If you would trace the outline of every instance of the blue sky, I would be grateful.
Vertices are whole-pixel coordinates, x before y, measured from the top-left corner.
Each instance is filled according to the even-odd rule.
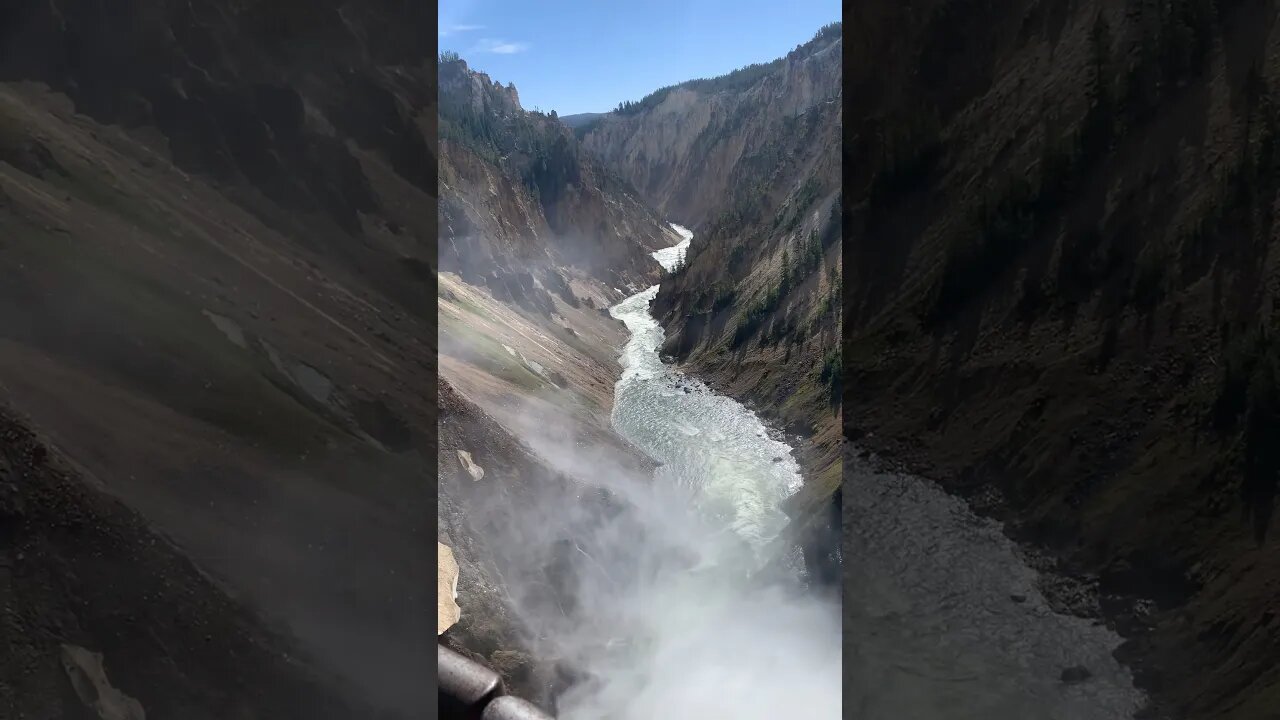
[[[841,19],[838,0],[661,0],[637,2],[610,0],[442,0],[439,5],[440,49],[458,52],[472,67],[505,84],[514,81],[524,108],[568,114],[609,111],[623,100],[636,100],[661,87],[692,79],[720,75],[747,64],[773,60],[812,37],[822,25]]]

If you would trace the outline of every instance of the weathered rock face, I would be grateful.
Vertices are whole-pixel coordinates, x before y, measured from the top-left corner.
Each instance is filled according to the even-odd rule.
[[[779,157],[769,164],[761,154],[771,142],[776,144],[790,128],[788,122],[820,114],[825,122],[838,121],[842,46],[838,27],[780,59],[767,64],[748,67],[722,78],[689,82],[659,91],[640,101],[638,109],[609,113],[579,127],[585,148],[632,183],[647,202],[673,220],[697,228],[732,208],[732,202],[747,190],[775,192],[784,182],[771,176]],[[822,115],[824,105],[836,99],[835,114]],[[839,144],[821,147],[823,153],[839,154]],[[768,181],[772,187],[757,187],[757,183]],[[799,142],[785,149],[804,147]]]
[[[1280,38],[1274,4],[1251,2],[984,2],[938,1],[854,4],[851,95],[849,282],[844,355],[851,389],[843,407],[850,439],[905,460],[1009,521],[1016,534],[1058,548],[1070,569],[1097,574],[1140,681],[1172,717],[1244,719],[1271,715],[1280,697],[1280,639],[1273,619],[1280,560],[1272,519],[1277,483],[1277,298],[1280,270],[1274,222],[1279,183],[1275,156]]]
[[[663,281],[653,309],[668,331],[665,351],[736,397],[753,402],[765,414],[808,440],[802,451],[807,486],[796,498],[792,514],[804,524],[830,525],[827,508],[839,484],[839,303],[841,270],[840,175],[842,30],[835,23],[784,58],[714,79],[695,81],[657,92],[635,104],[580,126],[584,146],[633,183],[648,202],[696,232],[685,266]],[[834,533],[810,548],[836,546]]]
[[[521,109],[514,87],[492,82],[488,76],[471,71],[463,60],[447,57],[440,63],[441,199],[439,208],[441,269],[458,273],[466,282],[497,287],[506,299],[524,303],[531,309],[551,312],[543,297],[563,283],[566,272],[616,288],[656,282],[658,266],[647,253],[679,241],[660,217],[638,199],[632,189],[583,153],[572,132],[553,117]],[[522,279],[531,274],[537,278],[533,285]]]
[[[74,613],[51,619],[25,608],[6,638],[30,635],[55,652],[60,641],[103,653],[111,680],[156,717],[421,717],[435,702],[419,671],[433,656],[427,627],[429,548],[422,517],[431,510],[436,340],[433,288],[435,170],[435,78],[428,6],[394,0],[348,2],[15,0],[0,7],[0,396],[82,471],[57,492],[97,484],[133,511],[132,541],[111,551],[99,535],[61,529],[75,508],[49,505],[51,542],[102,549],[102,556],[64,567],[52,549],[30,567],[51,584],[50,602],[74,601]],[[48,681],[46,650],[30,647],[0,670],[0,715],[65,716],[66,673]],[[177,547],[147,573],[176,583],[170,591],[137,581],[138,546],[172,537]],[[244,625],[236,642],[221,642],[231,623]],[[178,584],[177,571],[217,580]]]

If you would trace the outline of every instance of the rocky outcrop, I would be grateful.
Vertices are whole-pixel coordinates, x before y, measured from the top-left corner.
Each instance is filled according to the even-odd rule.
[[[93,710],[100,720],[145,720],[145,710],[139,702],[112,685],[103,666],[103,656],[80,646],[63,644],[60,650],[64,669],[78,697],[85,706]]]
[[[1280,289],[1275,236],[1277,92],[1277,11],[1271,3],[1182,1],[1155,5],[1141,3],[934,0],[926,3],[856,3],[850,88],[849,283],[845,309],[846,433],[852,441],[901,459],[1003,519],[1018,537],[1055,548],[1069,571],[1097,578],[1109,619],[1129,639],[1122,653],[1158,706],[1177,718],[1258,718],[1273,713],[1280,688],[1280,644],[1271,607],[1280,572],[1273,515],[1278,467],[1272,439],[1278,428],[1275,296]]]
[[[841,282],[840,146],[841,142],[841,28],[837,22],[783,58],[712,79],[694,81],[661,90],[582,126],[584,146],[635,185],[645,200],[696,232],[682,269],[663,280],[653,308],[667,330],[666,352],[724,391],[748,402],[802,440],[801,456],[807,484],[790,507],[800,537],[811,527],[821,528],[821,539],[807,538],[808,556],[831,577],[830,554],[837,545],[838,524],[830,510],[840,481],[839,424],[839,302]]]
[[[457,591],[459,576],[459,569],[451,548],[438,542],[437,567],[437,605],[438,609],[437,620],[437,634],[441,635],[458,621],[462,610],[457,603]]]

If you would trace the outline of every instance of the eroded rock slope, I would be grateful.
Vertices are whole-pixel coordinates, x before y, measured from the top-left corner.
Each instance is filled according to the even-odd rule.
[[[1158,705],[1179,718],[1258,718],[1272,716],[1280,700],[1280,635],[1273,617],[1280,562],[1272,519],[1277,483],[1276,240],[1274,227],[1279,22],[1273,3],[1243,1],[1143,3],[936,0],[922,4],[864,3],[854,5],[851,92],[849,291],[846,295],[846,436],[863,446],[886,451],[1008,521],[1016,535],[1055,548],[1069,570],[1096,581],[1107,616],[1129,639],[1124,652]]]
[[[78,605],[52,621],[23,617],[18,634],[43,663],[63,642],[100,652],[112,683],[157,717],[303,717],[383,712],[414,718],[435,704],[418,671],[432,661],[428,618],[430,554],[424,519],[431,510],[435,335],[432,284],[434,218],[422,211],[435,197],[434,76],[427,9],[415,3],[127,2],[19,1],[0,8],[0,397],[74,472],[58,473],[61,490],[35,499],[93,508],[104,491],[128,510],[76,510],[75,525],[45,538],[55,550],[27,555],[23,566],[56,579],[64,567],[77,573],[48,594]],[[62,717],[57,685],[25,686],[6,675],[0,687],[31,716]],[[127,534],[93,566],[78,566],[71,537],[92,545],[114,529]],[[174,576],[174,586],[158,594],[135,561]],[[130,551],[170,537],[158,559]],[[167,627],[190,608],[197,632]],[[27,493],[29,478],[16,471],[5,476]],[[32,517],[59,516],[55,505],[29,511]],[[234,624],[244,642],[219,637]]]

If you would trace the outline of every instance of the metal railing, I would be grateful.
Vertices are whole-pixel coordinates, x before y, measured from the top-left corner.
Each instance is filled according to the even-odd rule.
[[[524,700],[505,694],[501,678],[496,672],[442,645],[438,645],[439,710],[441,720],[555,720],[551,716]]]

